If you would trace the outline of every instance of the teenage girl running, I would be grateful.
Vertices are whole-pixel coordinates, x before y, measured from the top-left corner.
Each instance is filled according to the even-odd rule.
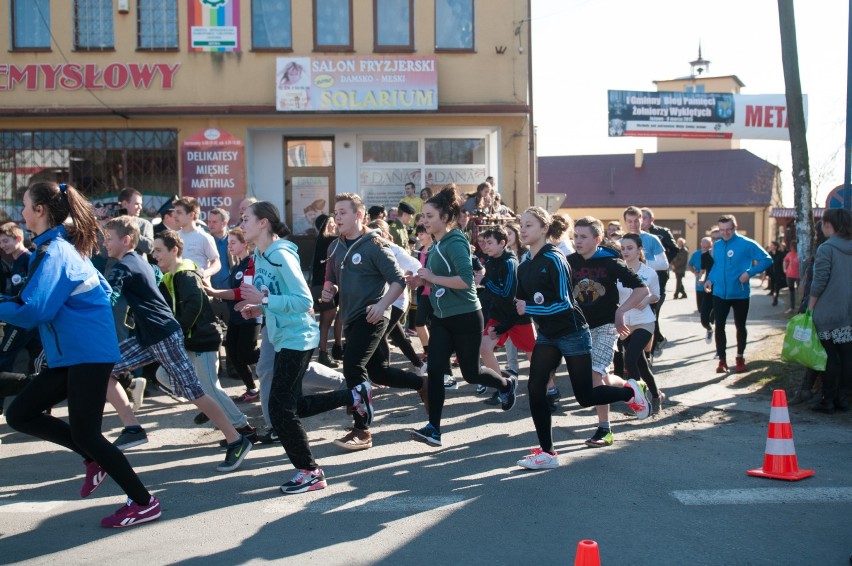
[[[49,367],[41,371],[14,400],[7,410],[7,422],[14,429],[72,450],[84,459],[85,479],[79,495],[85,498],[102,484],[107,475],[111,476],[129,497],[126,504],[113,514],[101,520],[101,526],[109,528],[127,527],[155,520],[161,516],[159,501],[148,492],[120,450],[102,436],[102,419],[110,373],[120,356],[110,301],[110,287],[88,259],[98,249],[97,238],[100,229],[89,202],[71,186],[49,182],[38,182],[31,185],[24,194],[22,215],[38,249],[30,261],[28,283],[17,298],[0,303],[0,320],[26,328],[38,326]],[[44,412],[66,398],[68,409],[68,423]],[[81,338],[85,336],[95,338],[81,348]],[[74,226],[67,229],[63,222],[70,218]]]
[[[558,368],[564,356],[576,399],[581,406],[586,407],[624,401],[637,412],[651,402],[638,382],[630,378],[624,387],[602,386],[593,387],[590,331],[581,311],[574,302],[569,266],[563,254],[547,241],[547,234],[552,221],[550,214],[540,207],[531,207],[521,217],[521,239],[529,248],[530,258],[519,266],[519,278],[517,309],[519,314],[530,314],[538,326],[539,331],[531,359],[529,385],[530,407],[540,447],[532,450],[530,455],[518,461],[519,466],[530,469],[557,468],[559,464],[551,433],[551,413],[546,400],[547,383],[552,371]]]
[[[460,213],[460,197],[454,188],[447,186],[423,205],[424,227],[435,239],[427,260],[427,265],[419,270],[417,285],[424,283],[431,286],[430,298],[433,309],[430,326],[428,378],[429,424],[411,432],[412,439],[434,446],[441,446],[441,418],[445,395],[442,377],[450,372],[450,356],[455,350],[463,377],[468,382],[494,388],[501,392],[501,409],[508,410],[514,406],[517,378],[506,379],[487,368],[481,368],[479,364],[479,352],[484,323],[481,307],[476,294],[469,242],[456,226]]]

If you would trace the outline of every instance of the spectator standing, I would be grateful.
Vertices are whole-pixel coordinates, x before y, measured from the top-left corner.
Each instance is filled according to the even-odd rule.
[[[677,241],[678,252],[671,261],[670,266],[676,277],[676,287],[673,298],[676,300],[681,298],[685,299],[687,296],[683,283],[683,279],[685,275],[687,266],[689,259],[689,250],[683,238],[678,238]]]
[[[200,211],[200,207],[197,200],[192,197],[183,197],[175,202],[174,209],[175,220],[180,229],[180,235],[184,244],[183,257],[193,261],[201,271],[204,279],[208,279],[220,272],[221,266],[218,249],[212,236],[199,228],[196,223]]]
[[[774,241],[770,243],[769,254],[773,261],[771,268],[771,273],[770,288],[773,299],[772,306],[777,306],[780,292],[786,285],[786,279],[784,265],[784,259],[786,255],[786,251],[781,247],[778,241]]]
[[[136,188],[127,187],[120,192],[118,196],[119,206],[123,214],[131,217],[138,227],[140,234],[139,242],[135,251],[141,255],[150,254],[153,248],[154,232],[154,225],[148,220],[140,216],[143,208],[143,195]]]
[[[799,257],[797,253],[797,246],[795,242],[790,245],[790,250],[785,257],[783,263],[787,285],[790,297],[790,307],[785,311],[785,315],[793,313],[797,306],[797,289],[800,277],[800,266]]]
[[[406,196],[401,199],[401,202],[403,202],[410,206],[415,211],[411,213],[412,217],[407,224],[413,228],[414,224],[413,216],[422,213],[423,198],[416,196],[416,188],[413,182],[406,183],[404,188]]]

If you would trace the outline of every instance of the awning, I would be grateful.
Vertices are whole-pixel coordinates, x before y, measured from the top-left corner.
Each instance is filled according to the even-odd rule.
[[[773,208],[770,213],[770,217],[775,218],[786,218],[795,219],[797,215],[796,214],[796,208]],[[815,219],[819,219],[822,218],[825,208],[813,208],[812,210]]]

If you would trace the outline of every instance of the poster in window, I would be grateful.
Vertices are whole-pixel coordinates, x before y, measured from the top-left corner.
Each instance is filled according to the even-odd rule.
[[[293,177],[291,181],[291,198],[292,230],[294,235],[314,235],[318,233],[315,222],[320,215],[329,215],[328,199],[329,195],[329,177],[315,176]]]
[[[240,0],[188,0],[189,50],[193,52],[240,52]]]
[[[239,217],[239,204],[246,195],[244,142],[225,131],[214,128],[209,128],[189,136],[181,145],[182,177],[182,195],[196,198],[201,208],[201,220],[205,219],[208,212],[214,208],[227,209],[232,220]]]
[[[397,206],[402,198],[406,196],[404,188],[406,183],[410,182],[414,183],[415,187],[419,187],[421,182],[421,170],[417,168],[395,168],[361,167],[359,171],[359,183],[358,188],[366,206],[382,205],[387,209]]]
[[[487,178],[488,174],[485,166],[474,166],[472,167],[454,167],[440,168],[430,167],[426,169],[425,186],[429,186],[435,192],[444,186],[454,182],[458,190],[461,194],[475,192],[477,186]]]

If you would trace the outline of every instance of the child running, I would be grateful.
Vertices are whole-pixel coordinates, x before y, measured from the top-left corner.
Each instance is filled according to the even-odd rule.
[[[427,260],[427,266],[419,270],[416,285],[424,283],[431,286],[430,298],[433,308],[430,327],[428,382],[429,422],[423,427],[411,432],[411,438],[435,447],[441,446],[441,418],[445,395],[443,376],[450,372],[450,355],[456,351],[463,378],[468,382],[494,388],[501,392],[501,407],[505,412],[514,406],[517,378],[508,379],[488,368],[479,368],[479,353],[484,325],[482,312],[476,294],[469,242],[456,226],[460,213],[460,198],[454,187],[446,187],[423,204],[424,227],[435,239]]]
[[[18,395],[9,407],[6,416],[8,424],[14,429],[72,450],[83,458],[85,477],[80,493],[84,499],[102,484],[107,475],[111,476],[129,497],[125,505],[101,521],[101,526],[109,528],[129,527],[158,519],[161,515],[160,503],[143,485],[123,454],[101,435],[101,429],[107,386],[113,366],[120,356],[109,297],[110,288],[88,259],[97,248],[97,237],[100,229],[89,202],[72,186],[47,182],[38,182],[31,185],[24,194],[22,215],[38,249],[30,261],[27,283],[18,296],[0,303],[0,320],[24,328],[39,328],[48,364]],[[67,399],[68,423],[44,412],[57,403]],[[63,222],[73,219],[73,228],[66,228]]]
[[[548,407],[546,397],[547,383],[551,373],[565,359],[576,399],[581,406],[605,405],[618,401],[626,401],[634,411],[647,413],[649,402],[643,389],[635,380],[628,380],[624,387],[593,386],[591,335],[586,321],[573,296],[571,270],[563,254],[545,239],[551,222],[550,213],[539,207],[531,207],[521,217],[521,238],[530,250],[530,258],[519,266],[517,311],[519,315],[529,314],[540,327],[531,359],[529,384],[530,408],[540,447],[532,450],[531,454],[517,462],[519,466],[529,469],[555,468],[559,466],[558,457],[553,445],[551,426],[552,414]]]

